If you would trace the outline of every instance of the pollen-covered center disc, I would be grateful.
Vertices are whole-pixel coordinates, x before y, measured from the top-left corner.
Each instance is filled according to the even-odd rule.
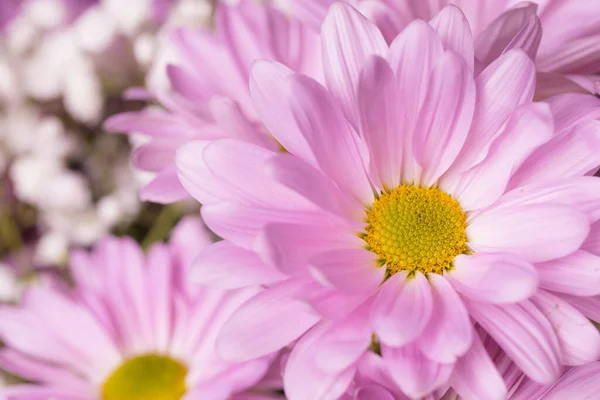
[[[456,256],[467,252],[466,217],[458,202],[446,193],[435,187],[424,188],[410,185],[402,185],[388,193],[382,193],[367,213],[367,227],[363,238],[367,242],[369,250],[378,255],[387,268],[388,274],[392,275],[402,270],[441,274],[452,267],[452,261]]]
[[[181,363],[167,356],[148,354],[129,359],[116,369],[113,373],[105,382],[102,388],[102,400],[180,400],[186,392],[185,380],[188,369]]]

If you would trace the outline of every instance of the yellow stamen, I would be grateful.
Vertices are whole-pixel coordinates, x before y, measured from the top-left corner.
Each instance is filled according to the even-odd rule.
[[[440,274],[452,268],[452,262],[455,257],[468,251],[466,233],[466,216],[458,202],[446,193],[435,187],[424,188],[411,185],[402,185],[387,193],[382,193],[367,213],[367,225],[365,233],[360,236],[368,243],[368,249],[380,257],[382,265],[386,266],[388,276],[403,270],[411,272],[434,273]]]
[[[129,359],[116,369],[111,376],[107,379],[102,387],[102,400],[180,400],[186,392],[185,379],[188,370],[183,364],[169,357],[153,354],[148,354]]]

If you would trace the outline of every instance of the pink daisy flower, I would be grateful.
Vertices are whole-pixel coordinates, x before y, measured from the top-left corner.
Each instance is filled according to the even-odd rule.
[[[515,0],[482,1],[477,0],[351,0],[354,5],[378,25],[386,39],[390,41],[406,26],[415,19],[431,20],[445,5],[455,4],[463,10],[470,24],[475,40],[475,61],[485,66],[507,49],[516,47],[523,48],[532,58],[536,56],[536,64],[538,72],[538,97],[545,97],[563,92],[580,92],[585,90],[595,93],[600,91],[600,81],[596,75],[600,70],[600,27],[597,21],[600,3],[587,0],[534,0],[530,2]],[[308,0],[304,1],[282,0],[292,15],[318,28],[333,0]]]
[[[225,362],[216,355],[214,343],[216,335],[223,323],[240,304],[257,291],[250,289],[230,291],[186,288],[187,270],[191,256],[199,247],[208,243],[208,235],[198,220],[185,220],[176,229],[171,245],[154,245],[145,257],[137,244],[128,239],[105,238],[89,253],[81,251],[74,253],[71,260],[74,288],[33,288],[26,293],[20,306],[3,306],[0,310],[0,336],[6,346],[0,352],[0,367],[32,383],[7,387],[4,391],[7,400],[151,400],[210,399],[265,400],[279,398],[256,386],[268,370],[270,357],[242,363]]]
[[[177,179],[174,159],[176,150],[185,143],[198,139],[209,140],[230,137],[250,142],[269,149],[278,149],[278,145],[259,122],[250,97],[248,87],[248,77],[252,63],[257,59],[264,58],[276,60],[292,68],[317,76],[316,67],[320,68],[318,36],[298,22],[289,19],[274,7],[259,4],[253,0],[242,0],[233,6],[218,3],[216,13],[216,27],[214,31],[181,28],[173,32],[173,45],[177,48],[181,61],[181,65],[169,65],[167,71],[172,91],[153,93],[164,109],[153,108],[138,112],[129,112],[116,115],[106,122],[105,126],[109,131],[142,133],[150,138],[149,142],[138,149],[133,156],[134,164],[140,169],[156,173],[156,177],[141,192],[141,199],[162,203],[168,203],[189,197]]]
[[[286,393],[291,400],[338,399],[352,380],[365,354],[376,353],[399,388],[411,398],[423,397],[451,381],[461,395],[475,393],[475,398],[503,398],[506,390],[500,375],[473,331],[475,324],[489,334],[528,377],[545,385],[557,379],[562,365],[581,365],[600,357],[600,334],[576,307],[573,297],[585,303],[600,292],[598,247],[600,180],[589,175],[600,163],[600,102],[591,95],[569,94],[549,99],[546,103],[534,103],[535,65],[521,49],[508,51],[478,74],[474,72],[473,44],[467,20],[456,6],[448,6],[429,23],[416,19],[388,46],[378,28],[349,5],[337,2],[330,10],[322,29],[323,59],[327,89],[314,80],[273,61],[256,62],[249,85],[256,109],[267,129],[288,152],[281,155],[250,143],[228,139],[188,144],[178,151],[177,162],[182,183],[203,204],[202,215],[208,226],[227,241],[206,248],[197,261],[196,281],[230,289],[250,284],[264,284],[270,288],[247,301],[226,323],[216,344],[224,358],[242,361],[271,353],[302,336],[291,353],[284,374]]]

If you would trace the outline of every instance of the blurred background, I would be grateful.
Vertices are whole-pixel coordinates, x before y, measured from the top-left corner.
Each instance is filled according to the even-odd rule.
[[[89,245],[107,233],[132,236],[145,247],[166,237],[177,221],[185,214],[197,212],[198,205],[191,201],[165,206],[138,201],[138,189],[153,177],[133,168],[130,160],[131,149],[143,143],[144,138],[103,132],[102,123],[106,118],[117,113],[152,106],[141,88],[166,89],[165,65],[177,56],[167,46],[169,29],[181,26],[210,26],[213,7],[212,0],[0,0],[0,301],[16,300],[23,284],[34,279],[49,279],[64,274],[69,248]]]

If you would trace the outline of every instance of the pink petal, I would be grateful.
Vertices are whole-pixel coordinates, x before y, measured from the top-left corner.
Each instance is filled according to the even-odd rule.
[[[557,134],[566,133],[581,122],[600,118],[600,100],[596,97],[585,94],[573,93],[569,93],[552,97],[546,100],[550,106],[554,119]]]
[[[265,166],[267,162],[276,153],[249,143],[231,139],[224,139],[212,142],[205,147],[202,153],[205,164],[216,180],[235,202],[242,202],[248,204],[277,207],[285,209],[303,209],[310,203],[293,191],[271,179]]]
[[[597,360],[600,356],[600,333],[594,325],[583,315],[572,306],[558,297],[544,291],[541,291],[531,300],[545,316],[552,325],[557,335],[561,352],[561,363],[568,365],[582,365]]]
[[[228,136],[244,141],[272,150],[277,150],[277,145],[274,140],[265,134],[262,127],[255,124],[245,116],[238,104],[229,98],[221,96],[214,96],[210,101],[210,110],[216,122],[220,128],[227,132]]]
[[[267,129],[284,148],[291,153],[307,161],[313,161],[314,157],[306,141],[300,132],[287,101],[289,86],[287,78],[293,74],[291,70],[283,65],[270,60],[259,60],[253,65],[250,77],[250,90],[257,113]]]
[[[360,74],[358,86],[358,104],[360,115],[360,131],[370,149],[370,160],[382,183],[391,188],[396,187],[400,182],[400,176],[402,164],[402,136],[398,132],[396,107],[395,77],[389,65],[382,57],[372,56],[366,62]]]
[[[352,197],[341,191],[334,181],[317,169],[300,159],[289,154],[280,154],[271,159],[268,166],[275,179],[304,197],[316,205],[327,211],[345,218],[349,218],[362,222],[364,219],[364,207]]]
[[[590,233],[583,244],[582,249],[587,251],[595,255],[600,256],[600,222],[595,222],[597,223],[592,224]]]
[[[455,362],[457,358],[465,354],[468,350],[472,341],[472,325],[468,314],[462,301],[452,287],[444,277],[434,274],[428,274],[429,282],[431,286],[433,297],[433,306],[432,313],[427,326],[417,341],[419,349],[431,360],[446,364]]]
[[[443,8],[430,22],[431,26],[435,29],[443,43],[444,49],[452,51],[461,57],[472,74],[474,67],[474,58],[473,39],[470,26],[466,18],[461,9],[456,6],[451,4]]]
[[[572,254],[562,258],[543,263],[537,264],[537,268],[540,279],[540,286],[547,290],[579,296],[591,296],[600,294],[600,257],[584,251],[580,250]]]
[[[452,168],[457,173],[463,172],[485,158],[491,145],[501,132],[507,120],[519,106],[532,101],[535,85],[535,66],[529,57],[520,50],[511,50],[493,62],[476,78],[477,100],[473,121],[468,139],[456,163]],[[506,82],[512,82],[508,86]]]
[[[580,247],[589,232],[589,222],[585,214],[566,206],[549,204],[537,204],[533,205],[514,206],[488,210],[477,215],[472,218],[466,231],[470,246],[477,252],[506,252],[513,253],[531,262],[540,262],[559,258],[572,253]]]
[[[518,304],[501,306],[484,303],[473,302],[469,303],[469,310],[472,317],[478,322],[506,353],[520,369],[534,381],[545,384],[553,381],[559,376],[560,356],[560,351],[556,335],[550,324],[543,314],[528,301]]]
[[[107,131],[114,132],[136,132],[151,136],[164,137],[191,137],[193,133],[189,126],[175,116],[164,111],[137,111],[135,112],[126,112],[115,115],[105,121],[104,127]]]
[[[300,223],[296,224],[273,223],[265,226],[255,243],[254,248],[265,262],[277,268],[287,274],[292,275],[305,272],[311,258],[320,253],[338,249],[359,248],[364,242],[355,235],[351,234],[343,227],[338,224],[324,225],[309,225]]]
[[[475,45],[475,49],[476,57],[485,67],[503,54],[512,49],[522,49],[534,61],[542,36],[542,27],[539,19],[536,13],[537,5],[530,3],[522,7],[516,7],[505,12],[490,24],[477,38]]]
[[[500,137],[493,143],[487,156],[482,162],[460,175],[460,180],[452,191],[453,196],[457,198],[464,210],[471,210],[488,206],[492,204],[505,192],[510,178],[528,157],[533,152],[541,145],[550,140],[553,134],[553,120],[548,106],[541,103],[531,103],[523,106],[512,116]]]
[[[511,186],[516,187],[530,183],[582,176],[596,168],[600,165],[600,121],[589,121],[575,126],[572,130],[556,137],[536,151],[516,174],[511,181]]]
[[[321,35],[323,55],[323,64],[327,85],[332,94],[340,101],[344,113],[354,127],[358,127],[358,111],[356,95],[360,72],[365,61],[372,55],[385,56],[388,50],[385,40],[377,27],[347,3],[338,2],[331,6],[321,28]]]
[[[314,313],[302,302],[292,298],[297,292],[301,291],[305,283],[293,281],[286,281],[272,287],[256,295],[240,306],[224,324],[217,339],[217,349],[221,357],[230,361],[243,362],[270,354],[290,344],[319,321],[319,317]]]
[[[295,75],[290,78],[291,90],[289,101],[296,121],[309,144],[320,168],[335,181],[340,185],[341,189],[348,192],[363,204],[371,204],[373,200],[373,193],[366,172],[363,159],[366,155],[361,152],[361,141],[349,125],[329,94],[319,83],[308,77],[300,75]]]
[[[418,123],[418,112],[426,96],[429,84],[430,74],[435,62],[443,52],[442,42],[433,28],[425,22],[420,20],[415,20],[409,24],[393,42],[390,49],[389,63],[396,76],[397,82],[398,107],[397,111],[398,119],[404,126],[402,134],[403,140],[403,156],[402,179],[412,181],[418,169],[413,154],[413,129]]]
[[[430,287],[426,277],[418,271],[414,277],[407,279],[405,271],[392,275],[381,287],[375,301],[373,308],[373,330],[381,342],[389,346],[400,347],[411,342],[419,336],[427,325],[432,314],[433,300]]]
[[[460,396],[461,399],[468,400],[488,399],[491,400],[502,400],[506,399],[507,393],[507,387],[496,366],[489,356],[478,335],[474,333],[472,345],[467,353],[457,361],[450,381],[452,386]]]
[[[291,399],[305,400],[322,399],[337,400],[346,389],[356,369],[356,363],[367,350],[371,341],[371,334],[368,323],[368,307],[362,307],[341,321],[333,322],[323,322],[316,326],[310,331],[295,345],[286,364],[284,376],[284,387],[286,392]]]
[[[372,385],[370,386],[364,386],[359,389],[355,395],[355,400],[395,400],[393,395],[385,389],[379,386]]]
[[[311,271],[314,277],[320,282],[335,289],[353,294],[360,293],[373,293],[383,281],[385,273],[385,268],[377,266],[377,255],[364,249],[357,248],[355,249],[334,250],[319,254],[310,259]]]
[[[303,223],[319,225],[325,225],[331,222],[330,215],[321,212],[285,210],[274,208],[266,208],[228,203],[204,205],[201,209],[202,216],[207,226],[221,237],[231,241],[235,244],[248,249],[252,249],[258,236],[262,233],[264,227],[270,223],[280,222],[289,223]]]
[[[190,196],[186,189],[182,185],[179,180],[178,174],[175,165],[164,169],[157,174],[155,178],[140,191],[140,199],[144,201],[151,201],[156,203],[167,204],[188,198]]]
[[[173,165],[175,161],[175,154],[178,148],[187,142],[187,138],[156,138],[149,143],[142,146],[135,150],[132,156],[133,162],[135,166],[145,171],[158,172],[162,169]]]
[[[415,158],[424,171],[420,182],[427,187],[434,184],[441,175],[449,168],[460,152],[467,136],[473,115],[475,100],[475,89],[472,74],[462,59],[451,51],[447,51],[437,61],[430,77],[429,87],[419,115],[419,122],[416,127],[413,140]]]
[[[282,280],[286,277],[277,270],[263,263],[256,253],[241,248],[227,241],[222,241],[211,245],[204,249],[194,261],[192,273],[190,277],[195,283],[223,289],[233,289],[256,285],[271,284]]]
[[[531,264],[516,256],[509,253],[476,253],[472,255],[458,255],[454,261],[454,269],[447,273],[446,276],[456,290],[463,295],[473,300],[498,304],[519,302],[527,299],[537,290],[538,276],[535,267]]]
[[[600,380],[597,379],[600,372],[600,362],[594,362],[587,365],[569,369],[549,391],[544,394],[543,400],[562,400],[570,398],[575,399],[594,399],[600,391]]]
[[[432,361],[422,353],[414,344],[400,348],[395,348],[382,346],[382,354],[391,376],[402,391],[412,398],[420,398],[429,394],[444,384],[448,380],[452,373],[453,369],[453,364],[443,364]]]

